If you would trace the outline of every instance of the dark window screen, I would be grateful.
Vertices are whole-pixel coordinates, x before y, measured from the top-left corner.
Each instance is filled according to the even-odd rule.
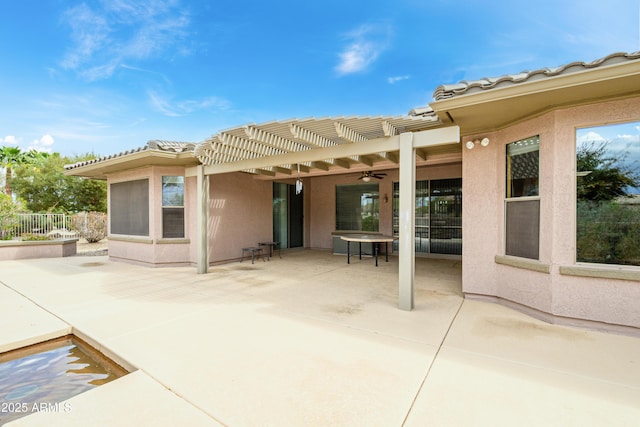
[[[110,184],[110,233],[117,234],[141,236],[149,236],[149,183],[148,179],[116,183]]]
[[[379,228],[379,187],[378,183],[369,183],[365,184],[336,185],[336,230],[372,231],[377,232]]]
[[[506,255],[535,259],[539,259],[539,225],[540,209],[539,200],[530,200],[528,201],[506,202]]]
[[[179,207],[179,208],[162,208],[163,232],[163,238],[184,238],[184,208]]]

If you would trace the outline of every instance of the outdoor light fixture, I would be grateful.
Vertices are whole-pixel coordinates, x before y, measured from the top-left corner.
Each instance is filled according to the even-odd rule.
[[[297,176],[295,187],[296,195],[298,195],[302,193],[303,187],[303,183],[301,178],[300,177],[300,164],[297,164],[298,174],[298,178]]]
[[[468,149],[472,149],[476,146],[475,145],[479,144],[483,147],[484,147],[488,146],[490,142],[489,138],[485,137],[485,138],[467,141],[465,145]]]

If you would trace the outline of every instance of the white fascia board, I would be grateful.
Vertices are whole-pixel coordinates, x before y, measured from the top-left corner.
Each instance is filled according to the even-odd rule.
[[[414,149],[428,147],[460,143],[460,128],[457,126],[446,127],[422,131],[413,133],[412,145]]]

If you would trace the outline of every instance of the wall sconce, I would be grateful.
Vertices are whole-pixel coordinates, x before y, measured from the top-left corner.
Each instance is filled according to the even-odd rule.
[[[468,149],[472,149],[476,146],[475,145],[479,144],[483,147],[484,147],[488,146],[490,142],[489,138],[485,137],[485,138],[473,140],[474,141],[470,140],[466,142],[466,146]]]
[[[388,197],[386,193],[385,193],[383,197],[383,200],[385,204],[388,203]]]

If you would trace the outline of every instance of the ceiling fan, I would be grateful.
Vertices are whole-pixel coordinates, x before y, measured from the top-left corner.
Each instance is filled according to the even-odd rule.
[[[372,171],[363,171],[361,177],[357,178],[360,180],[365,181],[363,182],[368,182],[373,178],[379,179],[383,179],[384,176],[386,176],[386,173],[375,173]]]

